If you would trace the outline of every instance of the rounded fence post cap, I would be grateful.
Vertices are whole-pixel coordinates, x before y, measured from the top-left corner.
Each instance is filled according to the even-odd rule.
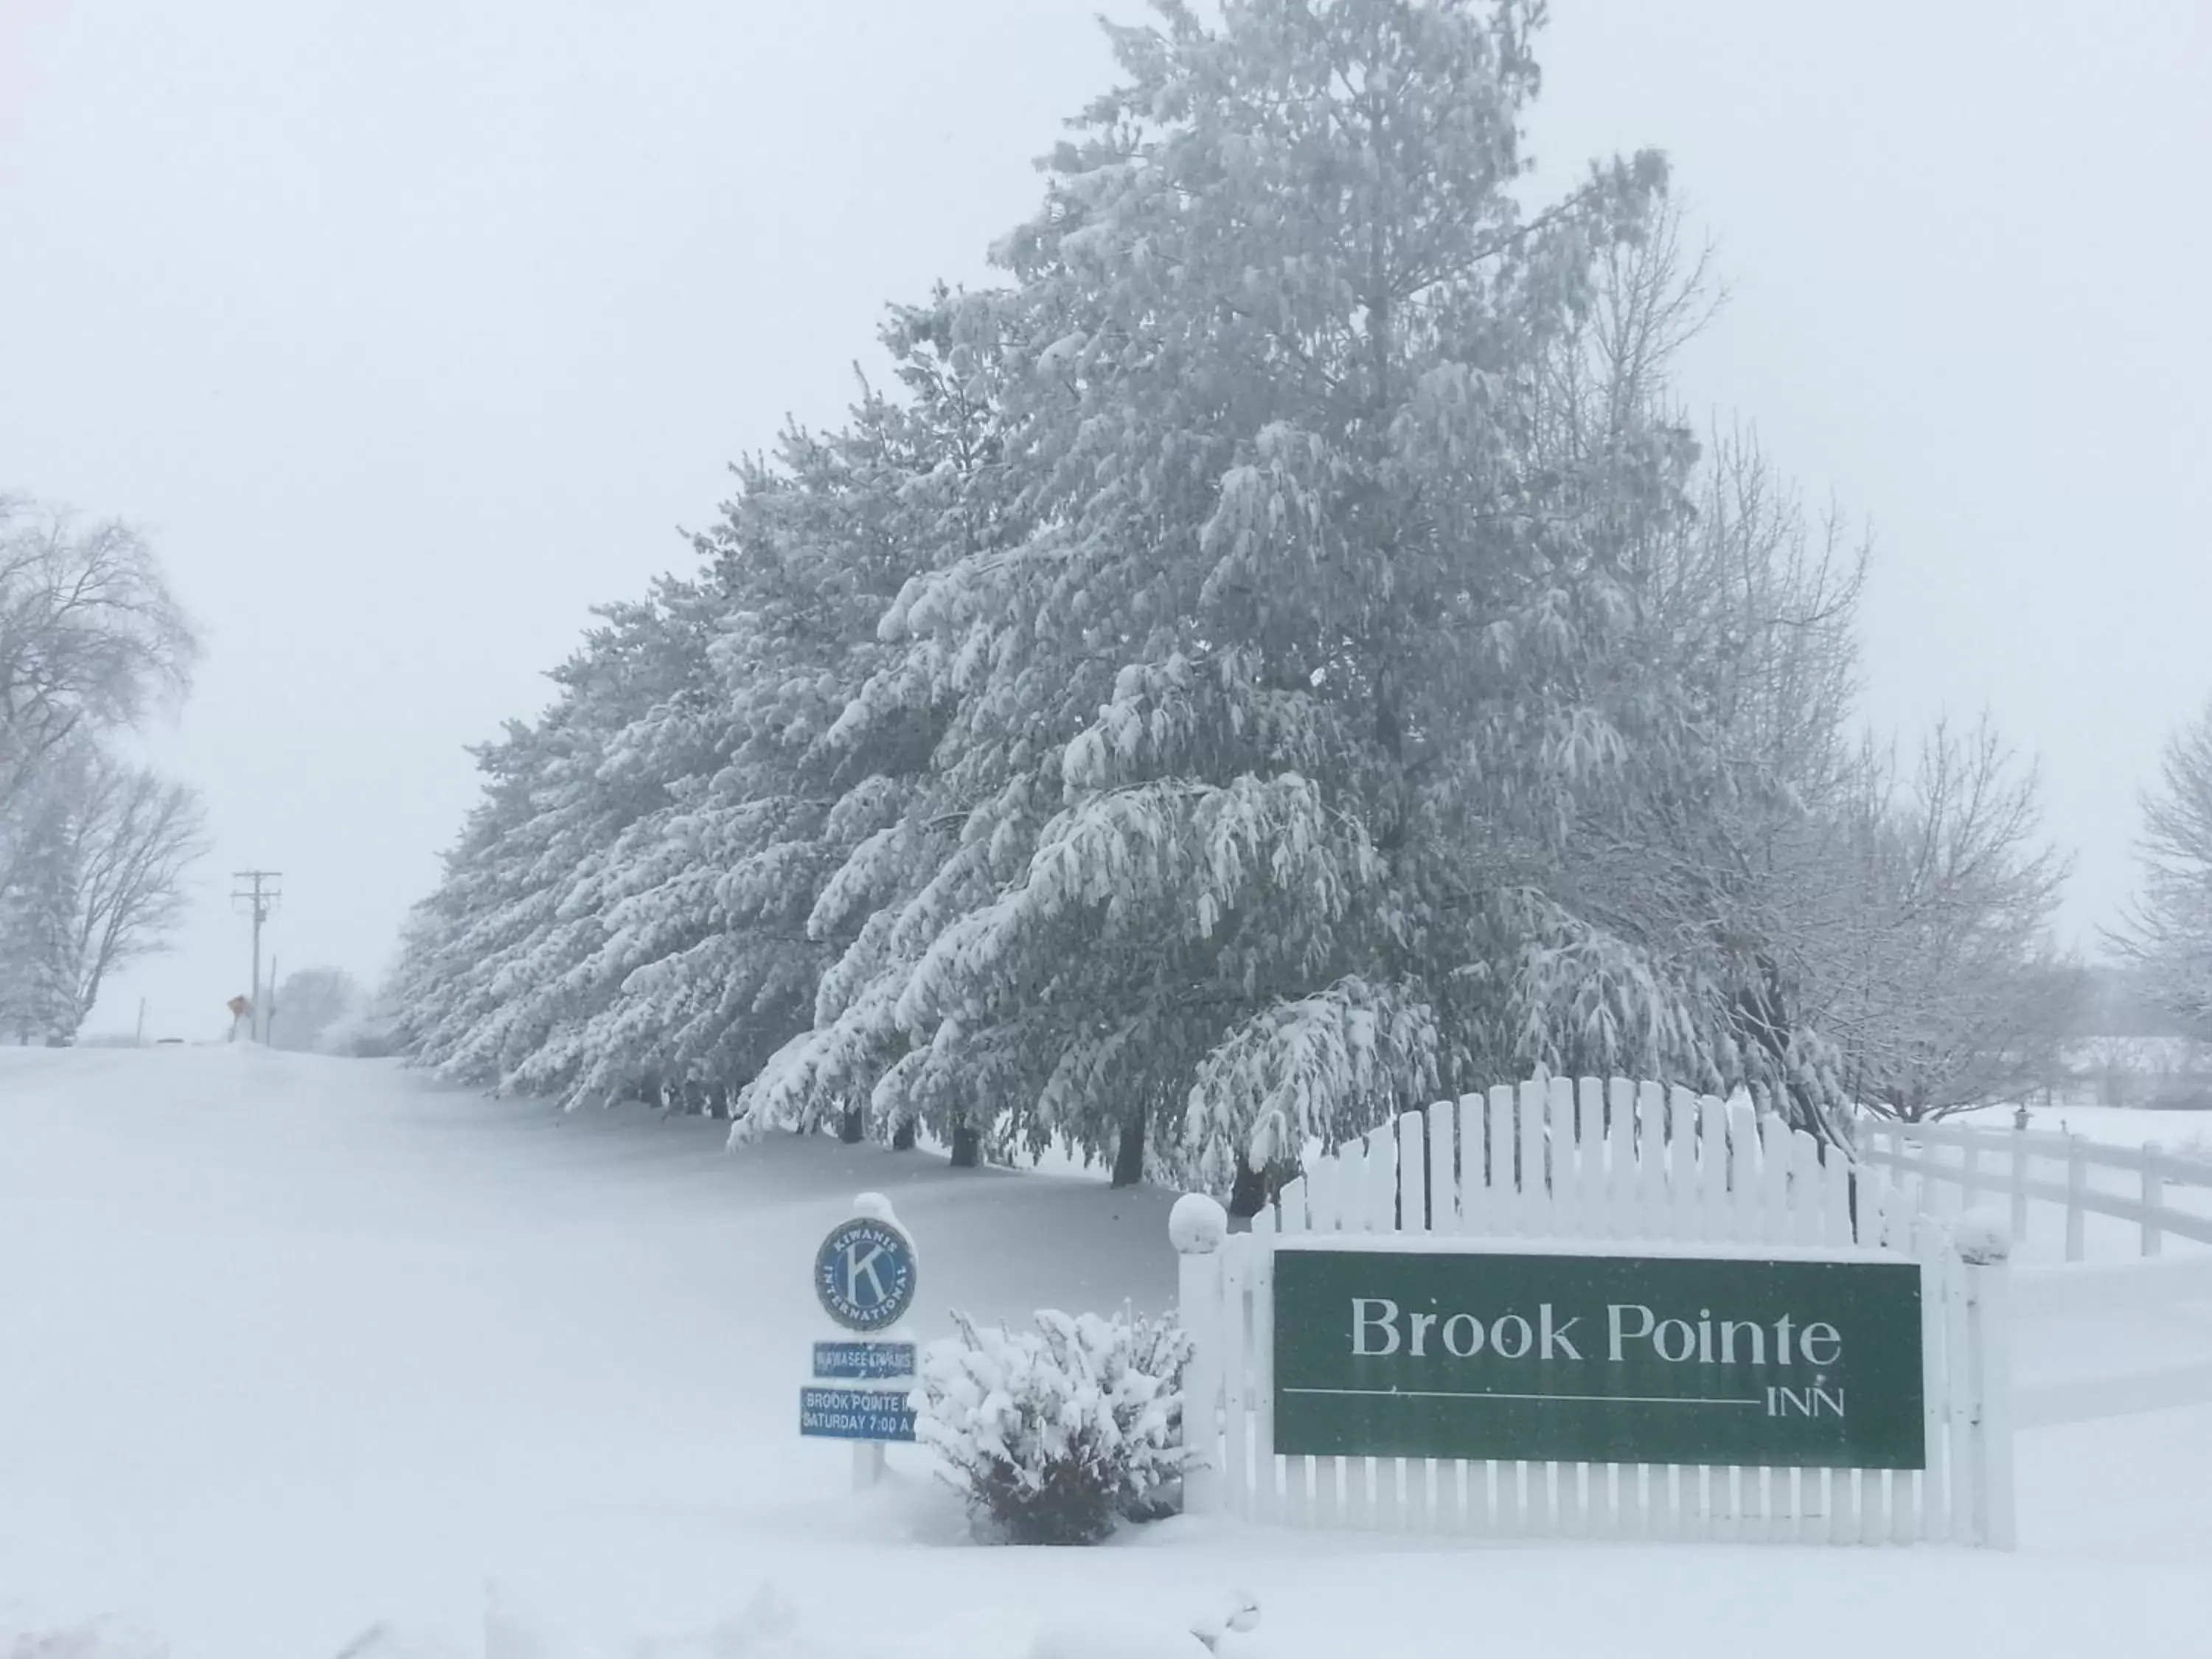
[[[1169,1217],[1169,1234],[1173,1247],[1179,1254],[1211,1254],[1220,1248],[1229,1231],[1229,1217],[1221,1203],[1204,1194],[1190,1193],[1176,1200]]]
[[[1963,1261],[1977,1265],[2002,1264],[2008,1260],[2013,1244],[2008,1218],[1993,1207],[1978,1206],[1962,1214],[1952,1226],[1953,1246]]]
[[[895,1224],[896,1220],[890,1199],[881,1192],[866,1191],[857,1194],[853,1202],[853,1213],[864,1218]]]

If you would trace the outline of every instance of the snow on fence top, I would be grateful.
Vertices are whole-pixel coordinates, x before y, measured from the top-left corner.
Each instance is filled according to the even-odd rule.
[[[1314,1162],[1255,1224],[1286,1231],[1394,1231],[1518,1236],[1848,1244],[1876,1236],[1856,1226],[1849,1156],[1739,1099],[1734,1103],[1634,1080],[1555,1078],[1494,1088],[1404,1116]]]

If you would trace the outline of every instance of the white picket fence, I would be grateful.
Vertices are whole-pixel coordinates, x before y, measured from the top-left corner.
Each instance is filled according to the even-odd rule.
[[[1853,1136],[1860,1161],[1938,1184],[1959,1206],[1996,1205],[2008,1212],[2014,1242],[2029,1239],[2039,1205],[2055,1206],[2063,1213],[2064,1258],[2069,1262],[2085,1260],[2087,1218],[2094,1213],[2132,1224],[2142,1256],[2158,1255],[2167,1236],[2212,1245],[2212,1163],[2166,1151],[2154,1142],[2137,1147],[2097,1143],[2081,1135],[1948,1121],[1913,1125],[1871,1117],[1861,1120]]]
[[[1186,1482],[1187,1509],[1287,1524],[1516,1537],[1691,1538],[1859,1542],[1945,1540],[2008,1547],[2012,1539],[2012,1469],[2004,1267],[1966,1263],[1922,1202],[1917,1180],[1865,1166],[1748,1107],[1626,1079],[1553,1079],[1468,1097],[1406,1115],[1317,1162],[1243,1233],[1230,1234],[1216,1249],[1182,1240],[1181,1314],[1196,1344],[1186,1389],[1186,1431],[1204,1464]],[[1322,1231],[1478,1233],[1513,1237],[1873,1247],[1922,1266],[1927,1468],[1914,1471],[1734,1468],[1291,1456],[1273,1452],[1273,1283],[1277,1237]]]

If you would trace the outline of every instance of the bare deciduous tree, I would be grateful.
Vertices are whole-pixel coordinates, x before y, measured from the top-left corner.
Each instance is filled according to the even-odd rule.
[[[0,809],[3,809],[65,745],[98,732],[133,724],[162,696],[183,690],[198,650],[193,630],[167,586],[151,549],[133,528],[115,520],[86,523],[61,510],[38,507],[19,497],[0,495]]]
[[[1587,911],[1674,961],[1692,963],[1728,1002],[1747,1077],[1788,1087],[1801,1114],[1817,1118],[1821,1090],[1911,1115],[1936,1115],[2049,1081],[2081,988],[2077,970],[2052,956],[2046,929],[2067,866],[2039,842],[2033,770],[2016,766],[1986,720],[1966,734],[1939,726],[1909,780],[1881,750],[1853,738],[1859,678],[1855,624],[1871,551],[1833,509],[1812,520],[1747,433],[1719,431],[1704,447],[1687,513],[1625,549],[1624,573],[1640,612],[1634,648],[1619,672],[1648,673],[1650,696],[1690,698],[1717,726],[1723,775],[1659,789],[1613,832],[1587,835],[1573,875]],[[1712,313],[1705,259],[1684,249],[1671,209],[1647,240],[1612,253],[1577,349],[1561,357],[1550,386],[1551,443],[1586,465],[1668,392],[1668,363]]]
[[[68,1042],[74,1036],[113,970],[162,946],[186,907],[184,874],[206,849],[202,805],[190,787],[121,761],[90,743],[75,743],[49,755],[35,784],[21,793],[6,871],[0,873],[0,957],[13,965],[0,992],[1,1012],[18,1041]]]
[[[2212,1038],[2212,705],[2170,740],[2164,757],[2160,785],[2142,799],[2143,830],[2140,848],[2144,872],[2142,899],[2126,927],[2112,942],[2137,968],[2144,993],[2179,1018],[2195,1036]]]
[[[276,989],[271,1006],[270,1046],[282,1049],[313,1050],[334,1024],[361,1011],[368,998],[353,976],[337,967],[313,967],[289,975]]]
[[[80,1017],[90,1012],[106,975],[133,958],[161,948],[188,904],[182,880],[188,867],[207,850],[204,811],[195,790],[144,769],[124,765],[103,755],[93,763],[78,920],[82,942]]]
[[[1909,785],[1887,755],[1869,745],[1857,763],[1853,793],[1796,860],[1809,1012],[1842,1052],[1850,1091],[1861,1103],[1912,1121],[2023,1095],[2055,1080],[2086,989],[2080,970],[2052,949],[2049,927],[2070,864],[2041,842],[2037,774],[2012,756],[1986,717],[1964,733],[1942,722],[1926,741]]]

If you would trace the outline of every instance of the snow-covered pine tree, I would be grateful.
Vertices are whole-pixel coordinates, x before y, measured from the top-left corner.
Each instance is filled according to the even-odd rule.
[[[535,922],[531,912],[544,884],[532,881],[518,838],[534,816],[533,798],[540,751],[551,746],[542,733],[550,716],[535,725],[511,720],[501,736],[471,750],[483,781],[456,843],[442,855],[443,876],[438,885],[413,908],[404,927],[400,953],[382,994],[392,1017],[394,1038],[416,1061],[429,1066],[447,1066],[469,1036],[472,1021],[483,1019],[495,1007],[477,971],[491,951],[511,949],[519,935]],[[473,1081],[488,1080],[465,1065],[452,1067],[453,1075]],[[465,942],[471,935],[482,950],[471,956]],[[508,912],[496,926],[492,916]]]
[[[781,907],[775,936],[810,969],[799,1019],[773,1032],[775,1041],[837,1018],[848,988],[866,981],[905,901],[935,878],[959,813],[945,810],[965,744],[947,728],[956,680],[974,668],[956,652],[933,653],[881,638],[884,611],[913,577],[957,560],[984,560],[1019,540],[1020,506],[1008,499],[994,374],[988,364],[954,363],[950,330],[961,301],[941,288],[925,306],[896,308],[883,334],[903,397],[865,396],[847,430],[787,445],[776,471],[758,474],[703,550],[723,563],[765,556],[808,607],[805,636],[824,644],[811,677],[799,679],[783,664],[796,633],[772,608],[736,620],[762,637],[739,655],[774,698],[803,686],[811,699],[804,719],[775,718],[768,727],[785,745],[781,765],[817,814],[811,859],[795,859],[774,888]],[[836,1113],[851,1133],[866,1121],[871,1083],[895,1054],[822,1079],[810,1119]],[[898,1144],[911,1144],[921,1113],[916,1109],[873,1113],[876,1132]],[[961,1161],[972,1161],[979,1147],[963,1113],[934,1121]],[[755,1018],[741,1022],[748,1054],[730,1075],[750,1079],[771,1024]]]
[[[935,743],[935,717],[927,698],[865,728],[841,718],[886,648],[877,640],[878,620],[909,574],[997,534],[986,473],[998,463],[991,408],[975,375],[956,384],[944,362],[949,294],[895,311],[884,332],[903,398],[864,390],[847,427],[828,433],[787,432],[773,457],[745,460],[721,522],[695,541],[702,568],[693,580],[662,582],[647,605],[615,607],[556,678],[563,693],[548,716],[481,751],[487,790],[436,891],[418,911],[394,990],[405,1042],[418,1058],[453,1075],[590,1104],[642,1094],[667,1103],[719,1109],[775,1046],[811,1022],[824,963],[852,939],[876,900],[892,831]]]
[[[712,616],[696,586],[664,580],[647,601],[606,606],[580,648],[551,674],[560,694],[538,723],[511,722],[503,737],[477,751],[487,791],[446,860],[446,878],[413,916],[391,993],[398,1032],[411,1054],[453,1078],[494,1085],[560,1088],[580,1060],[572,1039],[614,991],[587,966],[605,933],[605,890],[622,830],[667,801],[671,780],[693,769],[696,757],[619,746],[620,735],[650,710],[699,686]]]
[[[668,811],[637,826],[657,839],[644,858],[660,872],[611,912],[611,945],[624,951],[623,994],[585,1038],[597,1053],[585,1086],[603,1091],[609,1066],[639,1051],[670,1073],[726,1089],[748,1079],[770,1051],[811,1023],[823,968],[870,894],[866,872],[895,832],[934,736],[926,706],[862,732],[834,727],[882,655],[877,622],[908,577],[933,561],[947,538],[981,533],[971,520],[985,498],[974,476],[992,459],[988,404],[949,382],[940,352],[945,295],[929,306],[896,311],[884,334],[906,398],[891,398],[866,386],[847,428],[824,434],[787,433],[773,463],[748,462],[721,524],[699,540],[723,609],[711,663],[725,760],[714,775],[690,781]]]
[[[755,1121],[794,1121],[862,1086],[890,1116],[960,1113],[1107,1152],[1160,1128],[1216,1180],[1318,1135],[1340,1138],[1479,1068],[1548,1057],[1561,1035],[1535,979],[1589,931],[1541,886],[1580,808],[1626,798],[1650,770],[1698,776],[1695,726],[1607,672],[1635,611],[1620,563],[1640,523],[1678,512],[1686,444],[1637,423],[1565,463],[1537,446],[1542,366],[1590,299],[1595,256],[1642,233],[1664,170],[1653,155],[1597,168],[1571,197],[1533,216],[1522,210],[1518,118],[1536,82],[1528,6],[1258,0],[1225,7],[1218,30],[1168,4],[1158,28],[1111,30],[1127,82],[1094,104],[1052,158],[1047,206],[998,250],[1015,283],[958,307],[953,363],[1005,374],[1009,451],[1036,532],[1018,548],[963,557],[911,584],[884,622],[908,680],[957,701],[930,786],[906,827],[938,860],[825,981],[822,1026],[781,1053],[745,1097]],[[1612,993],[1673,1060],[1710,1043],[1626,945]],[[892,702],[884,674],[860,698],[855,721]]]
[[[1701,313],[1651,155],[1605,165],[1551,206],[1529,210],[1518,122],[1536,84],[1533,4],[1401,0],[1230,0],[1216,28],[1170,3],[1153,29],[1110,29],[1124,76],[1049,158],[1047,203],[996,250],[1008,284],[893,314],[896,397],[865,393],[849,423],[747,464],[697,576],[618,608],[562,672],[556,708],[484,751],[487,794],[413,932],[400,989],[414,1051],[459,1074],[592,1102],[639,1093],[720,1109],[740,1085],[738,1132],[836,1121],[897,1139],[926,1126],[956,1152],[1061,1139],[1139,1175],[1228,1182],[1429,1097],[1544,1066],[1735,1088],[1817,1125],[1875,1053],[1865,1012],[1921,923],[1881,880],[1911,811],[1864,811],[1869,771],[1847,743],[1861,550],[1807,532],[1753,445],[1725,437],[1701,459],[1668,399],[1667,357]],[[1882,1035],[1922,1074],[1961,1075],[1960,1031],[2003,1048],[2002,1020],[1923,980],[1926,1031]],[[1986,986],[2037,963],[1994,911],[1971,919]]]
[[[628,684],[617,724],[599,734],[575,844],[580,852],[563,885],[550,927],[506,993],[519,1018],[509,1040],[527,1036],[534,1046],[512,1051],[502,1077],[503,1087],[550,1097],[570,1105],[607,1104],[634,1097],[671,1107],[684,1100],[682,1078],[671,1072],[635,1018],[626,981],[634,960],[672,942],[665,922],[638,909],[637,900],[666,878],[674,860],[663,828],[728,761],[728,721],[711,665],[722,629],[725,597],[712,581],[664,581],[657,595],[661,608],[641,676]],[[678,943],[711,928],[711,911],[703,902],[674,926]]]

